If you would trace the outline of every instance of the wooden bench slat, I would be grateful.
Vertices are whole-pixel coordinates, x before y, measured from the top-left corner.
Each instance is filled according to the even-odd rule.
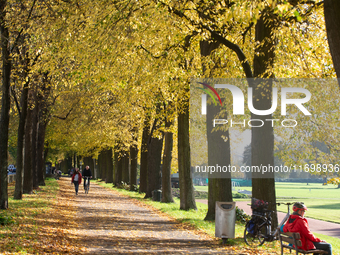
[[[293,238],[295,236],[296,239],[301,239],[300,234],[297,232],[280,232],[282,236],[288,236]]]
[[[281,238],[282,241],[285,242],[295,245],[295,241],[298,247],[301,246],[302,246],[302,244],[301,240],[294,239],[293,237],[287,237],[282,235]]]

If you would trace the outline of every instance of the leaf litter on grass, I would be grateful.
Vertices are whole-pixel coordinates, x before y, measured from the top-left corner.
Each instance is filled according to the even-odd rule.
[[[36,194],[28,195],[25,194],[22,200],[9,199],[9,209],[4,212],[2,212],[12,216],[14,223],[0,227],[0,254],[83,254],[86,250],[79,245],[78,237],[72,234],[72,230],[77,224],[75,218],[76,211],[66,194],[48,185],[43,187],[36,192]],[[9,187],[9,196],[13,196],[14,186],[13,182]],[[64,183],[60,181],[61,189]]]

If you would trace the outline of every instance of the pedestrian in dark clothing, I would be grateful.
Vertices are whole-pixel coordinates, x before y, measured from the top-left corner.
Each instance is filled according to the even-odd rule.
[[[90,187],[90,180],[92,177],[92,173],[90,167],[87,165],[83,171],[82,174],[83,177],[89,177],[88,180],[88,187]],[[85,190],[85,186],[86,180],[84,180],[84,188]]]
[[[72,175],[72,179],[71,183],[73,183],[75,187],[75,190],[77,196],[78,194],[79,185],[81,184],[82,176],[79,170],[79,168],[76,168],[74,174]]]

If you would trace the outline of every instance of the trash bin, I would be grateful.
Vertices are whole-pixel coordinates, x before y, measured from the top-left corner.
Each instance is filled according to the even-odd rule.
[[[162,197],[162,191],[160,190],[156,190],[152,191],[152,197],[153,201],[161,201]]]
[[[235,233],[236,211],[236,202],[216,202],[215,219],[215,237],[217,237],[222,238],[223,242],[227,241],[228,238],[235,238]]]

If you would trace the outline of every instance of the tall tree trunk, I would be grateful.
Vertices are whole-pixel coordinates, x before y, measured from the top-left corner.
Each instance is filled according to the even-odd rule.
[[[129,152],[127,151],[123,151],[122,164],[122,181],[125,183],[129,184],[130,175],[129,170]]]
[[[23,191],[24,169],[24,148],[25,130],[25,126],[27,114],[28,102],[28,82],[25,82],[21,98],[21,112],[19,121],[18,134],[17,149],[16,170],[16,179],[15,184],[14,199],[22,199]]]
[[[175,202],[174,201],[172,196],[171,183],[171,163],[172,159],[173,143],[173,133],[169,131],[166,131],[164,135],[165,142],[164,143],[163,161],[162,168],[162,202],[169,203]],[[172,124],[172,122],[167,119],[166,118],[165,128],[170,128]]]
[[[93,178],[95,179],[99,178],[97,177],[98,175],[98,168],[96,163],[96,159],[94,157],[92,160],[93,163],[89,166],[94,168],[92,168],[93,170]]]
[[[97,177],[98,179],[102,179],[102,167],[101,162],[102,152],[100,152],[98,156],[97,163]]]
[[[331,55],[332,56],[334,68],[336,72],[337,76],[337,78],[340,78],[340,46],[339,48],[340,40],[340,15],[339,17],[340,9],[340,1],[338,0],[325,0],[324,3],[324,12],[326,28],[328,41],[329,46]],[[340,87],[340,82],[339,85]]]
[[[191,162],[190,153],[189,130],[189,84],[186,84],[182,101],[182,107],[178,115],[178,164],[179,176],[180,198],[180,210],[186,210],[193,209],[197,210],[194,194],[193,186],[193,182],[191,176]]]
[[[162,134],[160,138],[156,137],[152,137],[154,133],[154,131],[158,129],[159,125],[159,120],[155,119],[152,130],[149,137],[148,144],[148,176],[147,191],[145,197],[146,198],[152,197],[152,192],[161,188],[161,161],[163,142],[163,136]]]
[[[222,118],[227,119],[227,113],[224,113],[225,117],[220,115],[216,117],[222,110],[219,105],[215,106],[210,103],[207,107],[207,113],[206,117],[208,148],[208,166],[228,166],[231,164],[230,157],[230,143],[229,130],[223,131],[224,130],[213,131],[213,119],[218,118]],[[228,171],[222,174],[214,173],[213,175],[209,175],[208,192],[208,211],[205,220],[215,220],[215,214],[216,202],[232,202],[232,192],[231,173]],[[219,47],[220,43],[218,42],[200,41],[200,48],[202,58],[209,56],[211,52]],[[207,68],[203,64],[203,72],[205,77],[211,77],[210,73],[207,73]],[[222,137],[223,135],[226,139],[226,142]]]
[[[38,123],[37,146],[37,170],[38,184],[45,187],[45,180],[46,176],[45,163],[44,153],[45,145],[45,140],[46,128],[49,120],[48,113],[47,100],[51,91],[51,87],[49,83],[48,72],[42,73],[42,81],[39,92],[37,94],[37,98],[39,106],[39,113],[38,117],[39,119]],[[70,161],[68,156],[67,163],[67,168],[65,174],[70,167]]]
[[[231,165],[230,154],[230,147],[229,130],[213,130],[213,119],[220,118],[227,119],[226,112],[224,116],[221,115],[221,108],[212,104],[208,104],[207,109],[206,121],[207,127],[208,153],[208,166],[218,166],[222,167]],[[233,202],[232,196],[231,171],[221,172],[217,172],[218,170],[213,174],[209,174],[208,193],[208,211],[205,220],[215,220],[215,210],[217,201],[222,202]],[[223,136],[228,138],[225,142]]]
[[[102,180],[106,182],[107,170],[107,165],[106,154],[106,150],[107,149],[101,151],[101,164],[100,162],[101,168]]]
[[[0,1],[0,26],[1,38],[2,60],[2,105],[1,109],[0,130],[1,130],[0,137],[0,209],[8,209],[8,182],[7,178],[8,152],[8,132],[10,116],[9,114],[10,108],[10,89],[11,63],[10,51],[9,40],[9,33],[8,29],[6,25],[5,16],[6,15],[5,8],[7,4],[7,1]]]
[[[272,70],[274,58],[274,51],[275,47],[273,35],[273,23],[269,17],[264,14],[257,23],[256,26],[255,38],[257,42],[260,42],[255,50],[254,61],[254,76],[260,79],[255,79],[252,85],[253,89],[253,104],[255,109],[260,110],[266,110],[271,108],[272,102],[272,80],[270,79],[263,80],[260,78],[269,78],[273,77]],[[252,153],[252,166],[269,165],[274,166],[274,132],[271,123],[264,119],[272,119],[272,115],[261,116],[251,113],[251,119],[260,119],[265,123],[261,128],[255,127],[251,128],[252,135],[251,139]],[[274,173],[268,173],[265,177],[253,172],[252,179],[252,196],[256,198],[270,202],[269,209],[275,211],[276,211],[276,203],[275,184]],[[277,215],[273,214],[272,229],[277,228]]]
[[[76,157],[76,164],[77,168],[81,169],[79,168],[81,168],[81,163],[80,165],[82,157],[78,155]]]
[[[115,180],[116,182],[116,186],[120,187],[122,180],[122,175],[123,167],[122,158],[119,150],[115,149],[114,158],[115,156],[115,160],[116,176]]]
[[[105,156],[106,154],[106,183],[113,183],[113,161],[112,148],[108,148],[106,151]]]
[[[24,174],[23,189],[23,193],[26,194],[32,194],[33,192],[33,179],[32,158],[32,148],[31,144],[32,136],[32,112],[33,110],[29,107],[28,106],[27,115],[27,116],[25,128],[25,139],[24,160]],[[31,96],[29,96],[30,100]]]
[[[149,117],[145,117],[143,128],[142,138],[141,145],[141,149],[140,168],[140,183],[139,192],[142,193],[146,193],[147,189],[147,182],[148,178],[147,174],[148,164],[148,141],[150,133],[150,121]]]
[[[138,156],[138,149],[137,144],[134,144],[130,146],[130,189],[131,191],[135,191],[135,187],[137,187],[137,174]],[[136,136],[134,138],[136,141],[137,143],[137,133]]]
[[[40,120],[38,124],[37,146],[37,171],[38,181],[38,185],[43,186],[45,186],[46,169],[45,164],[44,151],[46,127],[45,123],[41,120]]]
[[[73,167],[76,168],[77,166],[77,155],[75,152],[73,155]]]
[[[34,92],[34,99],[35,97],[34,104],[34,108],[32,114],[32,138],[31,142],[32,150],[32,156],[31,160],[32,160],[33,180],[33,189],[39,189],[38,169],[37,164],[37,138],[38,134],[39,114],[39,110],[36,92]]]

